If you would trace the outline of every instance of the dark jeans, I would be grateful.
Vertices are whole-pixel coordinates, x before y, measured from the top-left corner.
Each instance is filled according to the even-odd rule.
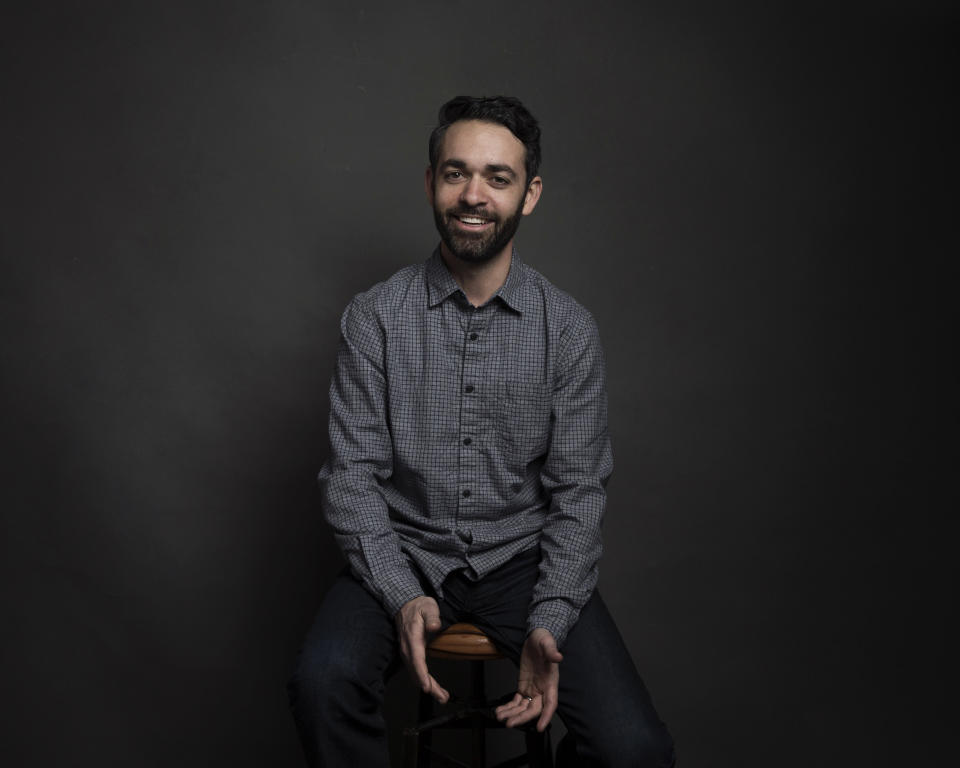
[[[374,597],[349,572],[343,572],[332,585],[307,636],[289,689],[292,708],[309,765],[327,768],[370,768],[389,765],[385,724],[382,713],[385,682],[401,665],[394,622]],[[569,733],[557,750],[557,766],[666,767],[674,763],[672,740],[658,716],[645,687],[599,594],[595,591],[561,649],[564,659],[560,666],[558,712]],[[485,631],[505,655],[517,663],[526,633],[526,620],[531,593],[538,576],[539,550],[523,553],[480,581],[473,582],[457,571],[444,582],[444,598],[438,599],[443,627],[459,621],[471,622]]]

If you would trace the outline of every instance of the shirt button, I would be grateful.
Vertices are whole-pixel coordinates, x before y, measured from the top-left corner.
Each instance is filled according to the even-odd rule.
[[[465,543],[468,544],[472,543],[473,538],[470,530],[459,528],[456,532],[457,536]]]
[[[472,439],[469,437],[467,437],[463,439],[463,444],[465,445],[469,445],[472,443]]]
[[[464,489],[462,492],[462,496],[465,498],[470,497],[471,493],[472,492],[468,489]]]
[[[469,339],[471,340],[475,340],[478,338],[478,334],[474,332],[469,335]]]
[[[465,393],[470,393],[474,391],[474,386],[472,385],[466,385],[464,389]]]

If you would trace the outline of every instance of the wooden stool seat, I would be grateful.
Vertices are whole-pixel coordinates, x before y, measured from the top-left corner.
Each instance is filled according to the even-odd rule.
[[[433,638],[427,647],[428,656],[451,659],[466,660],[490,660],[499,659],[504,657],[489,638],[482,631],[472,624],[458,622]]]

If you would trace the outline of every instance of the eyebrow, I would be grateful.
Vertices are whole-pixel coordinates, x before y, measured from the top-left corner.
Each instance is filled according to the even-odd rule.
[[[510,165],[502,164],[487,164],[484,168],[485,172],[489,174],[503,174],[516,178],[517,174]],[[467,170],[467,162],[454,158],[444,160],[442,167],[452,167],[461,170]]]

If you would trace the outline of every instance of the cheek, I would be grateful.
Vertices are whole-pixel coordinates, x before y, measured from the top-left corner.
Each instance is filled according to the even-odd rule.
[[[448,189],[441,188],[434,191],[434,202],[435,206],[442,210],[445,210],[455,206],[457,203],[457,195],[453,193]]]

